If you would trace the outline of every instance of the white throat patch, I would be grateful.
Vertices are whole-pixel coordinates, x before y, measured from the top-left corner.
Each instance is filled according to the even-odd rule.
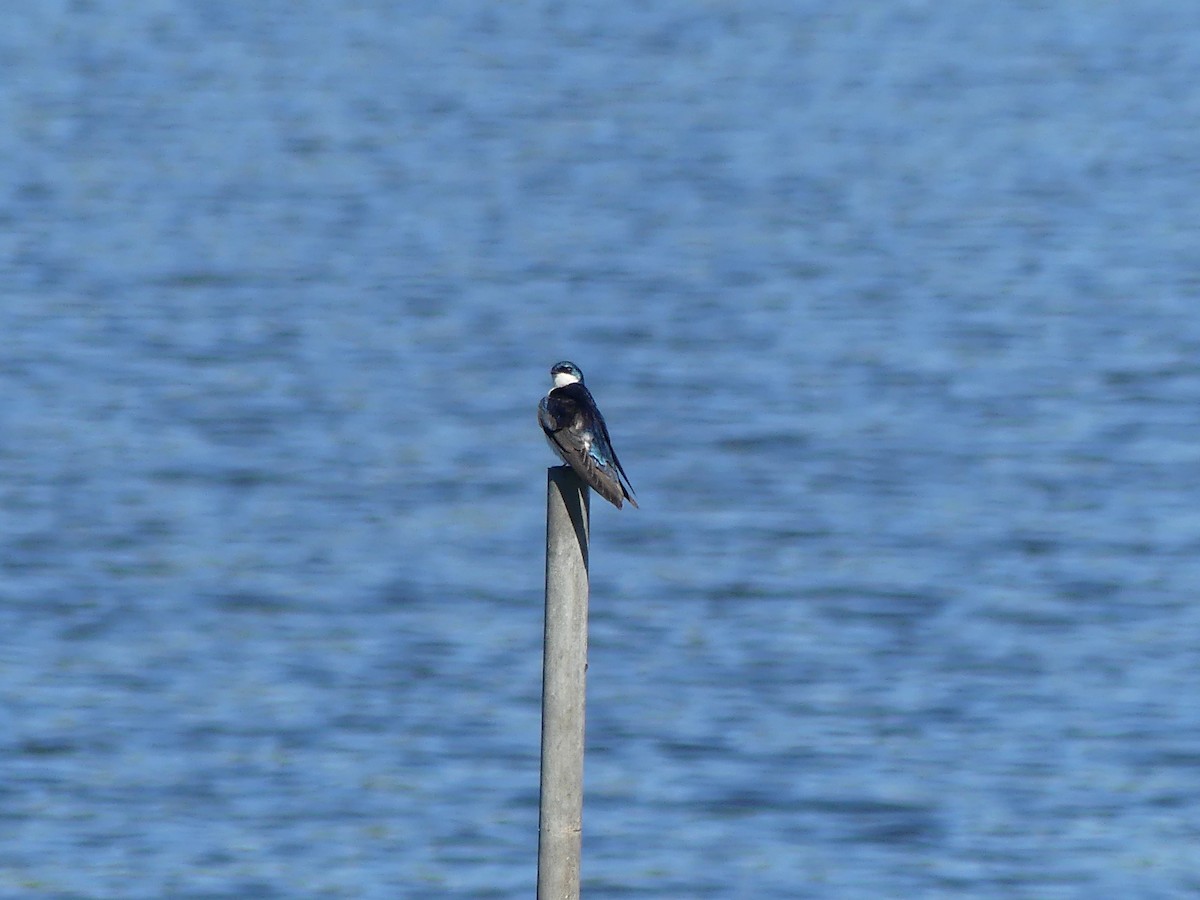
[[[576,376],[568,372],[559,372],[553,374],[553,382],[554,388],[560,388],[572,384],[577,383],[581,380]]]

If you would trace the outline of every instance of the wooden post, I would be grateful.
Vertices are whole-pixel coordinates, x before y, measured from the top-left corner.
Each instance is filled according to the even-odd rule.
[[[537,900],[578,900],[580,891],[580,867],[582,828],[585,693],[587,660],[589,488],[569,466],[561,466],[548,469],[546,570],[541,749],[540,801]]]

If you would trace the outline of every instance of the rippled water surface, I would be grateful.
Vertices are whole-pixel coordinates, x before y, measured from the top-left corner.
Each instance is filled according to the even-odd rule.
[[[15,5],[0,28],[0,576],[0,896],[82,898],[531,897],[535,874],[545,448],[533,415],[552,361],[574,358],[602,403],[643,508],[594,506],[584,891],[588,897],[745,898],[1170,898],[1200,895],[1200,340],[1198,7],[1190,3],[654,2],[612,7],[543,3],[60,2]]]

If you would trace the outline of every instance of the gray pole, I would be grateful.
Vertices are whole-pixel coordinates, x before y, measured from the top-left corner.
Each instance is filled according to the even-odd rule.
[[[589,494],[587,486],[569,466],[548,468],[546,573],[541,748],[540,804],[537,900],[579,900],[582,825],[585,689],[587,655]]]

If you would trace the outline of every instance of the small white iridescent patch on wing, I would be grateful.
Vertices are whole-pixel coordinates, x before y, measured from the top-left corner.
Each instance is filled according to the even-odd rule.
[[[582,433],[582,444],[584,451],[602,466],[609,466],[609,461],[598,450],[593,440],[591,431]]]

